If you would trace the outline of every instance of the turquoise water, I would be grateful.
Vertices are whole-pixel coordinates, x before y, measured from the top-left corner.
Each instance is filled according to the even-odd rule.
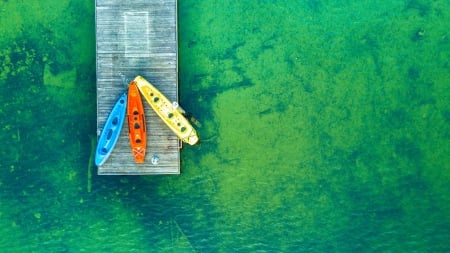
[[[182,149],[182,174],[178,176],[97,176],[89,160],[96,127],[94,1],[20,1],[7,0],[0,2],[0,102],[0,142],[0,252],[450,252],[450,131],[449,2],[445,0],[343,1],[311,0],[251,1],[179,1],[180,103],[203,124],[197,129],[202,139],[201,145]]]

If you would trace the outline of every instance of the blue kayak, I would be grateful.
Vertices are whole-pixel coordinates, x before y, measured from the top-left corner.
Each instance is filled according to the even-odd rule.
[[[108,158],[115,146],[119,137],[124,121],[126,115],[127,95],[125,92],[119,98],[113,107],[111,112],[108,117],[99,138],[96,151],[95,162],[96,166],[101,166]]]

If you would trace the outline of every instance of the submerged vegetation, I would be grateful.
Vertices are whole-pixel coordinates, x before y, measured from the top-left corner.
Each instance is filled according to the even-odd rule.
[[[412,251],[448,251],[450,238],[449,146],[448,61],[450,48],[446,24],[445,1],[412,0],[389,3],[379,6],[373,1],[228,1],[219,4],[214,1],[179,1],[180,96],[184,107],[202,123],[198,129],[203,140],[200,145],[182,150],[182,176],[140,177],[97,177],[90,158],[95,139],[95,62],[94,1],[45,1],[36,2],[2,1],[0,20],[0,119],[0,158],[0,251],[11,252],[86,251],[99,252],[231,252],[285,252]]]
[[[448,230],[448,191],[444,186],[449,179],[447,125],[444,114],[449,105],[441,95],[446,93],[448,74],[445,68],[449,44],[441,41],[449,34],[438,21],[426,16],[441,12],[439,3],[395,3],[378,6],[373,2],[349,3],[318,1],[283,5],[277,3],[228,1],[229,10],[223,13],[203,11],[203,18],[199,20],[184,4],[180,9],[186,25],[181,30],[181,49],[189,53],[181,55],[182,94],[187,98],[198,96],[197,112],[212,120],[209,136],[217,135],[217,142],[201,144],[209,152],[187,168],[197,174],[196,185],[201,185],[215,209],[201,208],[201,215],[215,218],[214,227],[218,236],[197,245],[200,249],[219,243],[222,248],[249,251],[261,250],[291,252],[300,250],[311,251],[376,251],[395,248],[398,242],[408,241],[411,246],[403,245],[399,250],[435,249],[440,250],[448,248],[441,235]],[[194,9],[213,10],[219,8],[214,2],[196,3]],[[419,33],[420,43],[411,39],[411,32]],[[433,232],[426,232],[416,229],[415,225]],[[429,29],[433,30],[432,36],[424,31]]]

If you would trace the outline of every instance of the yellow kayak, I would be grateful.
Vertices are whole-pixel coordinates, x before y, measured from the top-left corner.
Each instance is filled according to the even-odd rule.
[[[153,109],[157,114],[165,123],[182,141],[187,143],[193,145],[197,143],[199,139],[197,134],[195,130],[189,122],[182,113],[182,109],[177,106],[179,105],[175,102],[173,103],[166,97],[154,86],[141,76],[137,76],[134,80],[141,93]]]

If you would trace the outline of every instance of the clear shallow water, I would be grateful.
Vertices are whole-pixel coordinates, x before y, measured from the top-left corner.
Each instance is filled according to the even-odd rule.
[[[92,139],[95,135],[95,46],[93,1],[76,2],[47,0],[38,2],[4,1],[0,3],[0,93],[1,142],[0,153],[0,252],[350,252],[450,252],[449,127],[449,36],[446,22],[449,18],[447,1],[409,0],[381,4],[377,1],[224,1],[179,1],[180,94],[183,107],[193,113],[203,125],[198,130],[202,138],[201,145],[182,150],[182,176],[126,177],[92,177],[92,185],[88,184],[89,157]]]

